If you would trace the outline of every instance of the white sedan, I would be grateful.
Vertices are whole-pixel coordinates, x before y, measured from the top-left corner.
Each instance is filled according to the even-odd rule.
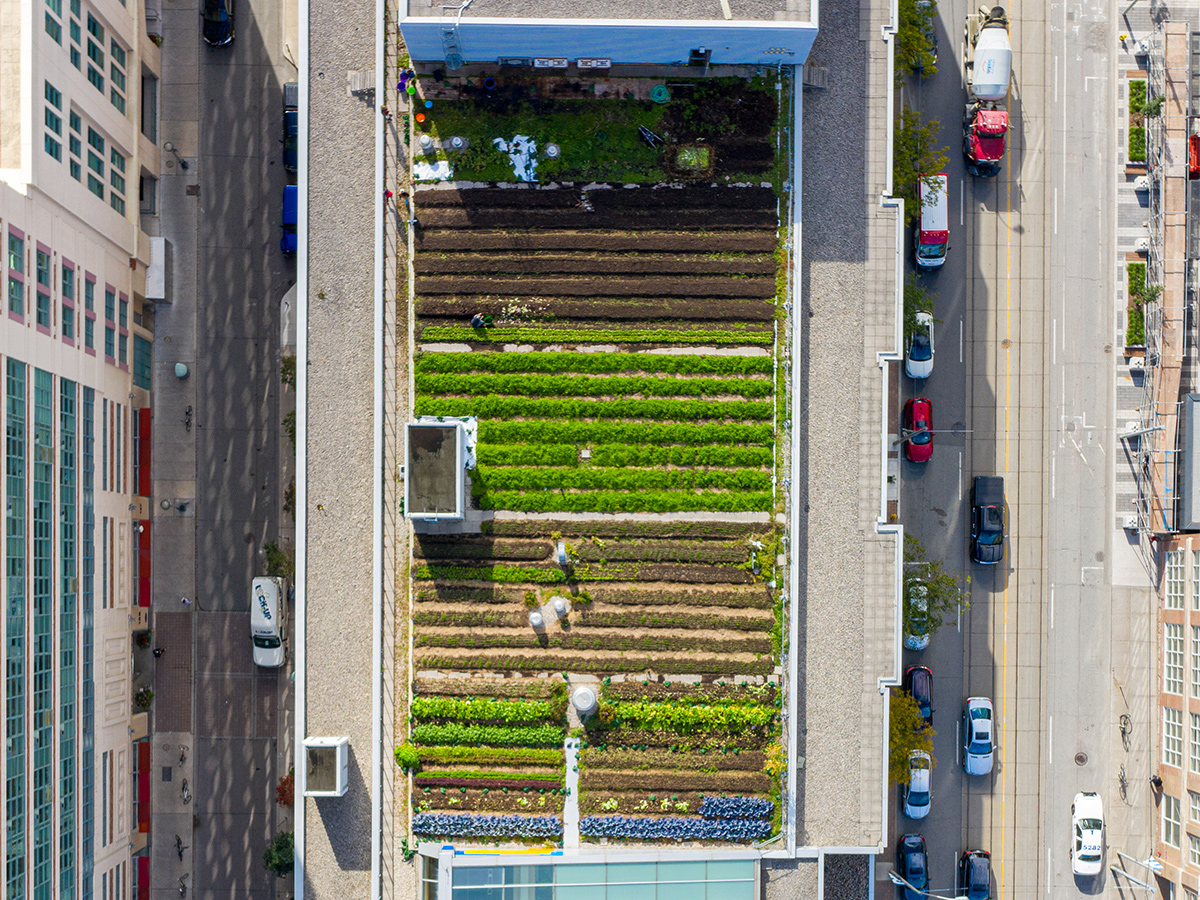
[[[1071,854],[1074,873],[1078,875],[1096,875],[1100,873],[1102,866],[1103,840],[1103,811],[1101,798],[1094,792],[1076,793],[1072,807],[1073,840]]]
[[[931,805],[931,769],[932,763],[930,755],[924,751],[914,750],[910,752],[909,767],[910,783],[904,790],[904,813],[908,818],[921,819],[928,815]]]
[[[928,312],[923,311],[915,313],[915,325],[909,337],[906,353],[906,374],[913,379],[926,379],[932,374],[934,355],[934,317]]]

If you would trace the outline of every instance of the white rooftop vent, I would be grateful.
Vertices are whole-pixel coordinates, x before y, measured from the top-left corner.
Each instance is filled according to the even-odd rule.
[[[348,789],[348,737],[311,737],[304,740],[306,756],[306,783],[305,796],[317,797],[336,796],[344,796]]]
[[[595,692],[591,687],[585,686],[579,686],[572,693],[571,701],[581,716],[587,716],[595,713],[598,707],[598,700]]]

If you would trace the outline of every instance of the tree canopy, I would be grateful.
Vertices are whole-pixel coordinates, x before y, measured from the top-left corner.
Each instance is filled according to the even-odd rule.
[[[909,757],[912,750],[920,750],[930,754],[932,767],[937,765],[933,756],[933,737],[937,732],[927,726],[916,702],[907,692],[897,689],[892,689],[889,700],[889,779],[897,784],[909,785]]]

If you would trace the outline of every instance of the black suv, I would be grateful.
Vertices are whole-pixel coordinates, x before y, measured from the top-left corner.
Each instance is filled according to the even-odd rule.
[[[973,559],[980,564],[996,564],[1004,559],[1004,543],[1006,536],[1006,509],[1003,478],[992,476],[976,476],[973,481],[971,503],[971,546]]]
[[[991,900],[990,881],[990,854],[983,850],[969,850],[964,852],[960,860],[958,878],[958,890],[969,900]]]
[[[233,6],[234,0],[203,0],[201,8],[202,28],[202,37],[210,46],[217,47],[231,45],[234,39],[234,23]]]

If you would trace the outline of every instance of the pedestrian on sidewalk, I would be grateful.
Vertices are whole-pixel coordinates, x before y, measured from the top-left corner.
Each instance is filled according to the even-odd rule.
[[[190,605],[192,601],[187,597],[183,596],[180,601],[182,606],[186,607]]]
[[[1159,775],[1156,773],[1149,777],[1149,782],[1155,791],[1161,791],[1163,787],[1163,781]]]
[[[161,647],[156,647],[152,650],[154,658],[161,658],[165,652],[165,648]]]

